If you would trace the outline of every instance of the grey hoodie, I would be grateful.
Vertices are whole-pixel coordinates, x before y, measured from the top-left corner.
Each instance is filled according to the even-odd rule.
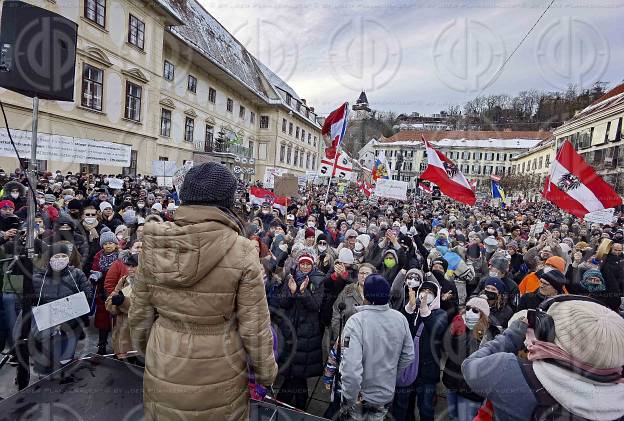
[[[357,313],[348,320],[344,328],[342,340],[342,358],[340,366],[340,371],[342,378],[342,397],[349,403],[355,403],[360,393],[363,400],[374,405],[385,405],[392,401],[395,389],[397,374],[406,368],[415,359],[413,341],[406,318],[399,312],[392,309],[387,305],[365,305],[357,307]]]

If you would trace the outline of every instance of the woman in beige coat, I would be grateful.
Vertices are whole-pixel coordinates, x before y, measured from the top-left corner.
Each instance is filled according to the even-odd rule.
[[[242,235],[242,225],[232,212],[237,181],[223,165],[209,162],[193,168],[187,173],[180,192],[181,205],[176,211],[173,222],[145,224],[143,248],[133,292],[134,296],[129,316],[132,339],[136,349],[145,354],[144,403],[146,418],[164,420],[247,420],[249,411],[248,366],[253,370],[257,384],[270,386],[277,374],[268,309],[258,254],[252,243]]]

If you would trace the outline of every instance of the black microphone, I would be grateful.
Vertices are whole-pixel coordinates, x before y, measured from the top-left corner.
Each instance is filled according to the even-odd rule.
[[[342,313],[346,308],[346,304],[344,302],[340,302],[337,307],[340,313]]]

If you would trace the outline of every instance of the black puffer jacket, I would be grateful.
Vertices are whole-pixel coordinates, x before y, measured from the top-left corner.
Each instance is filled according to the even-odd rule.
[[[289,377],[307,378],[317,376],[322,373],[322,336],[319,315],[323,293],[323,274],[315,268],[308,276],[310,280],[308,286],[303,293],[298,290],[293,295],[288,286],[288,279],[283,282],[280,301],[278,344],[284,344],[279,346],[279,366],[284,376]],[[299,278],[298,274],[295,274],[295,279]]]
[[[605,258],[600,269],[605,281],[606,289],[609,294],[609,298],[606,299],[608,302],[607,306],[617,312],[621,303],[620,297],[624,295],[624,255],[617,256],[609,253]]]

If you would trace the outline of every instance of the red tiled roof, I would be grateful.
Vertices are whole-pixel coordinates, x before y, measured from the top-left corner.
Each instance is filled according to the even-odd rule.
[[[545,140],[552,137],[552,132],[548,131],[401,131],[388,138],[382,138],[381,142],[412,141],[420,141],[423,135],[427,141],[438,141],[444,139],[463,139],[470,140],[493,139],[536,139]]]

